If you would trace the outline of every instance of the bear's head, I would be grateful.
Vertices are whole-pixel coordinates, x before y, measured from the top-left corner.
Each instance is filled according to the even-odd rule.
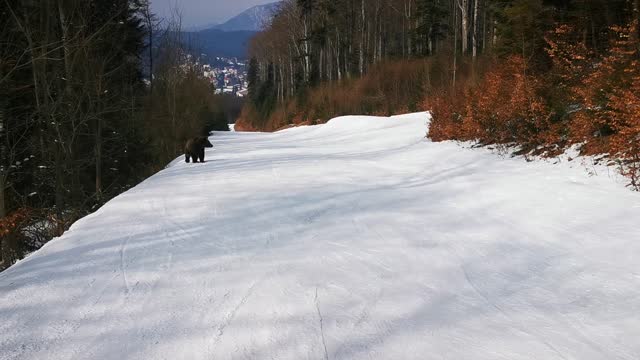
[[[212,148],[213,146],[211,142],[209,141],[207,137],[200,137],[197,139],[197,143],[202,147],[207,148]]]

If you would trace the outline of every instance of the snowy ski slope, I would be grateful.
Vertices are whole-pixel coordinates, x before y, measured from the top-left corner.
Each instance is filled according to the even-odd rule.
[[[390,118],[348,117],[335,119],[325,125],[290,129],[273,134],[243,133],[215,134],[207,164],[185,164],[180,160],[74,225],[69,232],[0,275],[0,359],[453,359],[545,359],[640,359],[640,197],[604,175],[588,176],[583,168],[504,158],[483,149],[467,149],[452,143],[432,143],[423,138],[429,117],[423,113]]]

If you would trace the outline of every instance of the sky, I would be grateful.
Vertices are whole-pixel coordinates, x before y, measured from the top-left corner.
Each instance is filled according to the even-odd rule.
[[[249,8],[256,5],[271,3],[276,0],[151,0],[152,6],[154,11],[160,18],[167,17],[176,6],[181,10],[182,14],[183,26],[188,27],[193,27],[217,23],[221,23]]]

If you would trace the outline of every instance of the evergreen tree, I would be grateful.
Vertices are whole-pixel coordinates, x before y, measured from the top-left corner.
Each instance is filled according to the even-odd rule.
[[[254,103],[254,105],[258,103],[257,91],[259,84],[259,76],[258,78],[259,65],[256,57],[251,57],[248,67],[247,74],[248,90],[249,94],[248,94],[250,101]]]
[[[415,14],[415,20],[417,24],[415,31],[416,43],[418,46],[418,53],[424,55],[433,55],[436,51],[438,47],[438,42],[445,38],[447,34],[448,26],[449,8],[444,0],[417,0],[417,6]]]

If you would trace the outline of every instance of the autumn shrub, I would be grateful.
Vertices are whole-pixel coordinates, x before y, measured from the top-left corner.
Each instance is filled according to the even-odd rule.
[[[550,113],[542,96],[543,84],[531,74],[524,59],[519,56],[512,56],[507,59],[496,63],[476,82],[463,83],[456,91],[451,90],[439,95],[429,95],[424,102],[424,107],[432,112],[433,120],[430,133],[431,138],[436,141],[452,139],[459,140],[471,140],[486,144],[496,143],[501,144],[513,143],[533,148],[544,144],[550,130]]]
[[[463,128],[463,122],[465,118],[465,105],[467,93],[466,89],[458,89],[457,91],[447,90],[430,92],[423,103],[423,107],[431,112],[432,120],[429,130],[429,137],[434,141],[459,140],[470,140]]]
[[[466,116],[468,125],[466,131],[474,131],[470,136],[477,138],[486,143],[516,143],[533,147],[541,145],[541,134],[548,130],[548,111],[544,100],[539,94],[543,88],[540,81],[531,75],[524,59],[519,56],[511,56],[503,64],[488,72],[480,85],[472,89],[468,98]]]
[[[569,114],[568,131],[571,143],[580,144],[582,153],[587,155],[598,154],[606,154],[620,164],[621,172],[631,179],[631,186],[637,189],[640,175],[640,51],[637,33],[638,24],[637,20],[626,26],[614,26],[609,29],[609,43],[608,50],[603,56],[590,51],[583,45],[571,41],[576,35],[576,30],[568,26],[561,26],[547,39],[550,55],[554,62],[554,69],[561,79],[560,85],[566,88],[569,102],[574,105],[575,110]]]
[[[640,46],[636,30],[639,25],[637,21],[625,27],[613,27],[612,31],[614,35],[613,45],[610,54],[604,58],[600,67],[601,71],[596,71],[593,76],[595,83],[602,84],[601,89],[598,94],[593,94],[595,99],[604,99],[602,103],[589,102],[595,111],[590,112],[594,117],[603,119],[604,123],[611,131],[608,152],[622,163],[622,172],[631,179],[630,185],[636,189],[640,190]],[[610,89],[605,94],[603,89]]]
[[[59,214],[53,209],[21,207],[11,213],[7,216],[0,219],[0,270],[9,266],[29,253],[35,251],[41,247],[51,239],[62,234],[74,222],[81,217],[81,214],[70,211]]]
[[[424,102],[425,109],[430,110],[433,117],[429,136],[435,141],[452,140],[476,141],[482,144],[518,144],[525,153],[532,152],[549,156],[556,155],[572,145],[579,145],[583,155],[605,154],[619,165],[621,172],[630,179],[630,185],[638,190],[640,182],[640,48],[638,38],[638,21],[625,26],[616,26],[609,29],[609,42],[606,52],[599,54],[577,39],[581,37],[580,32],[571,26],[561,25],[546,35],[547,49],[551,65],[547,72],[533,71],[521,56],[511,56],[497,60],[476,82],[470,81],[458,83],[457,90],[429,91]]]
[[[583,111],[577,112],[571,128],[578,138],[588,144],[595,139],[601,139],[604,146],[594,149],[598,152],[605,151],[627,158],[632,155],[640,133],[640,73],[639,50],[637,40],[631,35],[636,24],[625,27],[612,27],[612,45],[608,54],[600,59],[592,72],[583,81],[585,86],[575,86],[574,92],[578,100],[583,102]]]
[[[24,246],[25,238],[21,231],[29,220],[31,215],[31,210],[24,208],[22,208],[17,210],[5,217],[0,219],[0,270],[10,266],[23,256],[25,252]]]

